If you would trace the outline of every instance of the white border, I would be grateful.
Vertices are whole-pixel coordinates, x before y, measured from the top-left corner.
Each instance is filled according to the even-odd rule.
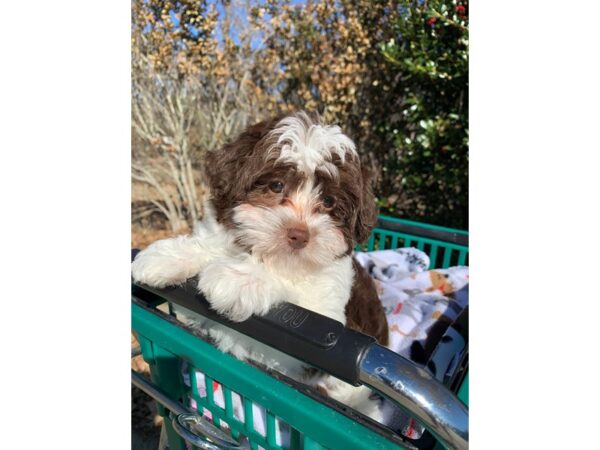
[[[598,205],[598,138],[594,135],[598,127],[598,32],[594,24],[599,12],[598,2],[473,2],[470,6],[470,151],[470,247],[471,282],[470,347],[472,357],[470,383],[470,444],[473,449],[591,448],[598,445],[593,433],[597,427],[595,408],[600,399],[597,378],[599,296],[596,284],[600,253],[597,234],[600,229]]]
[[[1,92],[1,140],[0,187],[2,194],[1,247],[3,318],[0,330],[2,350],[0,397],[4,410],[2,448],[118,449],[130,447],[130,302],[129,291],[130,195],[130,3],[118,1],[88,2],[57,2],[29,1],[4,4],[0,39],[2,43]]]

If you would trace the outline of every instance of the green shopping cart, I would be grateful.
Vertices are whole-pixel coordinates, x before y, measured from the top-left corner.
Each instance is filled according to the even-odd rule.
[[[468,448],[468,349],[463,352],[460,362],[451,377],[443,385],[422,367],[379,345],[370,337],[346,328],[340,323],[292,304],[284,303],[274,308],[265,316],[251,318],[245,322],[233,323],[215,313],[190,281],[183,287],[159,289],[134,284],[132,290],[132,329],[140,344],[140,351],[150,368],[150,380],[132,370],[132,382],[158,402],[159,412],[164,418],[162,446],[174,450],[191,448],[210,449],[239,449],[243,448],[276,450],[291,449],[379,449]],[[432,438],[426,445],[409,440],[336,401],[322,396],[314,390],[272,370],[239,360],[218,350],[200,333],[176,318],[174,307],[181,307],[240,332],[354,385],[365,385],[386,397],[425,426]],[[380,216],[377,225],[363,250],[371,251],[413,246],[429,254],[431,269],[468,264],[468,232],[384,216]],[[236,414],[234,404],[243,405],[243,418]],[[257,427],[256,415],[261,414],[265,426]],[[281,429],[286,430],[286,442],[281,441]],[[216,387],[221,391],[221,402],[216,399]],[[203,377],[189,376],[199,372]]]

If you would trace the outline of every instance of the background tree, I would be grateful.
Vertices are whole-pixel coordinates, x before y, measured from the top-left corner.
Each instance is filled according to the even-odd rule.
[[[204,2],[184,0],[176,1],[148,0],[133,3],[132,50],[132,136],[133,221],[139,221],[152,216],[166,219],[173,233],[188,230],[202,214],[202,205],[206,191],[200,166],[203,154],[222,145],[251,123],[276,112],[278,103],[277,91],[265,91],[256,82],[277,85],[282,74],[277,68],[277,61],[269,56],[260,43],[258,32],[251,24],[239,25],[238,2],[223,2],[221,11],[222,19],[217,22],[217,8]],[[235,40],[231,37],[235,29]]]

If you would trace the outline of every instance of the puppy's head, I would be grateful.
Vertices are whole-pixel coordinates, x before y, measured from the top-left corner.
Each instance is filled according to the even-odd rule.
[[[319,120],[301,112],[285,117],[281,117],[262,122],[248,128],[235,141],[208,155],[205,166],[218,221],[233,232],[238,243],[266,263],[284,266],[288,269],[319,268],[352,251],[355,243],[364,241],[368,236],[376,218],[375,202],[371,187],[351,139],[341,132],[340,127],[321,124]]]

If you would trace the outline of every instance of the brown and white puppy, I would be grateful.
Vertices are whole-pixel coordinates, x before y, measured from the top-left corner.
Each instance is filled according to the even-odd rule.
[[[325,125],[301,111],[289,116],[262,122],[248,128],[235,141],[208,155],[205,166],[211,194],[207,217],[197,225],[193,235],[158,241],[140,253],[132,265],[133,276],[137,281],[159,287],[181,283],[191,276],[199,275],[199,289],[204,293],[214,309],[236,321],[242,321],[254,314],[264,314],[278,302],[287,301],[327,316],[374,337],[383,345],[388,344],[388,328],[385,314],[370,276],[351,258],[354,246],[368,237],[376,218],[374,197],[352,140],[337,126]],[[210,333],[221,349],[243,359],[254,359],[265,364],[264,349],[247,345],[247,339],[220,327],[211,326]],[[373,417],[379,417],[372,404],[367,403],[368,393],[330,380],[326,383],[329,394]],[[292,377],[303,378],[300,371],[286,370]]]

